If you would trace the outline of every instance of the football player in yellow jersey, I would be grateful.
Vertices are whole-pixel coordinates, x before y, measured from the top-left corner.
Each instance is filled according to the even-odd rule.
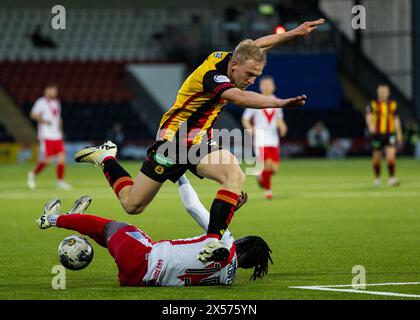
[[[226,150],[221,149],[212,142],[212,128],[222,109],[229,102],[245,108],[293,108],[305,105],[307,97],[303,95],[288,99],[279,99],[244,90],[261,75],[266,62],[266,52],[274,46],[298,37],[306,36],[323,24],[324,18],[315,21],[307,22],[286,33],[268,35],[256,40],[244,40],[231,52],[214,52],[187,78],[179,91],[174,106],[163,116],[157,135],[157,142],[149,148],[146,158],[139,173],[134,181],[130,176],[118,163],[115,158],[117,150],[115,144],[109,141],[100,146],[84,148],[75,154],[75,161],[80,162],[89,162],[102,167],[105,175],[126,212],[130,214],[140,214],[157,194],[162,184],[168,179],[175,183],[188,169],[200,178],[208,178],[219,183],[220,187],[211,206],[209,226],[207,232],[208,238],[201,252],[197,253],[201,262],[225,260],[229,253],[228,249],[223,247],[219,241],[231,220],[244,182],[245,176],[236,157]]]
[[[381,183],[380,173],[381,169],[381,162],[383,150],[385,150],[385,154],[388,167],[389,176],[388,183],[391,186],[398,186],[400,182],[395,176],[395,166],[397,150],[397,146],[403,146],[403,138],[400,121],[397,112],[397,104],[394,100],[390,100],[390,89],[388,85],[379,85],[377,91],[378,101],[372,101],[367,108],[366,117],[366,121],[369,132],[371,136],[372,151],[372,163],[375,177],[374,182],[374,186],[378,187]]]

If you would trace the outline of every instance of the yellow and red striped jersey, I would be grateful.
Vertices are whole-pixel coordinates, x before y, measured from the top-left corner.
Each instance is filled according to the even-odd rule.
[[[205,135],[210,140],[213,126],[223,108],[228,103],[219,96],[226,90],[235,87],[227,75],[228,64],[233,53],[220,51],[210,54],[202,64],[187,78],[178,92],[176,100],[170,110],[165,113],[160,123],[160,127],[157,134],[157,139],[171,141],[178,139],[186,141],[188,145],[194,145],[202,142]],[[179,131],[185,126],[187,137],[179,137]]]
[[[396,133],[395,120],[397,116],[397,108],[398,106],[395,100],[391,100],[386,102],[375,101],[371,101],[371,102],[367,109],[367,112],[372,114],[372,120],[378,134],[392,134]]]

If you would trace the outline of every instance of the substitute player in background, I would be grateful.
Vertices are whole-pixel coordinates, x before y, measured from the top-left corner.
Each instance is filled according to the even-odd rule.
[[[53,161],[55,155],[57,158],[57,169],[56,173],[57,179],[57,188],[68,190],[72,187],[64,181],[65,165],[65,153],[63,137],[61,110],[61,105],[58,96],[58,88],[56,84],[52,83],[47,85],[44,92],[44,96],[37,99],[30,113],[30,117],[38,123],[38,138],[40,142],[40,150],[41,156],[34,170],[28,173],[27,182],[29,188],[34,190],[36,186],[35,177],[43,171],[45,167]]]
[[[284,118],[282,109],[268,108],[263,109],[246,109],[243,115],[242,120],[243,127],[250,130],[254,133],[255,149],[258,160],[264,164],[263,170],[257,178],[259,183],[265,190],[265,199],[272,199],[271,182],[271,177],[278,171],[280,160],[280,141],[279,136],[284,137],[288,129]],[[268,76],[261,77],[259,88],[261,93],[265,96],[275,98],[274,93],[276,89],[275,83],[272,77]]]
[[[152,241],[146,233],[134,226],[92,215],[83,214],[89,205],[91,200],[90,196],[83,196],[75,202],[74,206],[67,214],[59,215],[61,202],[59,199],[53,199],[45,205],[44,212],[38,221],[38,226],[42,229],[53,227],[75,230],[94,239],[98,244],[108,249],[110,253],[114,258],[119,270],[119,280],[121,286],[169,286],[230,284],[235,280],[237,268],[254,268],[254,272],[250,279],[262,278],[268,271],[268,262],[272,262],[270,255],[271,251],[266,242],[258,236],[249,236],[241,238],[235,241],[229,230],[225,232],[221,240],[230,252],[228,257],[204,264],[197,260],[196,257],[206,239],[206,235],[188,239]],[[209,213],[203,205],[186,177],[182,176],[178,181],[180,197],[186,210],[206,232],[210,217]],[[239,200],[235,210],[239,209],[247,200],[247,196],[244,192]]]
[[[369,132],[371,136],[373,167],[375,179],[374,180],[374,186],[379,186],[381,183],[381,162],[383,151],[384,149],[388,168],[389,175],[388,184],[391,186],[398,186],[400,182],[395,176],[397,146],[403,146],[403,138],[400,121],[397,112],[397,105],[396,101],[389,99],[390,95],[390,89],[388,85],[378,85],[377,92],[378,100],[372,101],[367,108],[366,121]]]

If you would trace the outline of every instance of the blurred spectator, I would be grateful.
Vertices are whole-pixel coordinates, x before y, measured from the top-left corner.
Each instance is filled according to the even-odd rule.
[[[410,118],[405,122],[403,130],[404,131],[404,135],[405,149],[407,153],[407,154],[412,156],[415,154],[415,150],[418,143],[420,143],[420,133],[419,126],[415,118]]]
[[[124,143],[125,139],[125,135],[122,129],[122,127],[121,123],[118,122],[113,125],[113,127],[108,131],[107,136],[107,140],[111,140],[113,142],[119,147]]]
[[[30,36],[34,47],[43,48],[56,48],[57,46],[55,42],[50,38],[42,34],[42,30],[40,25],[36,25],[35,29],[31,35]]]
[[[309,146],[310,155],[315,156],[325,156],[329,147],[330,135],[329,130],[325,126],[323,122],[319,121],[307,132],[308,148]]]
[[[341,138],[339,139],[335,139],[331,144],[328,150],[327,158],[331,159],[340,158],[345,158],[351,148],[352,144],[352,140],[348,138]]]
[[[22,147],[21,151],[18,154],[18,162],[19,164],[23,164],[25,163],[32,158],[33,155],[31,147],[29,144],[24,144]]]

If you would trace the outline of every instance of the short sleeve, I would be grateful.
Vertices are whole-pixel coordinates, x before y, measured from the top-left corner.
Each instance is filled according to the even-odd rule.
[[[216,70],[213,70],[206,73],[203,79],[203,88],[205,92],[211,92],[220,95],[225,91],[230,88],[234,87],[229,78],[225,75]]]
[[[42,113],[44,110],[43,111],[44,106],[41,99],[37,99],[34,105],[31,110],[31,113],[38,115]]]
[[[391,103],[391,109],[394,115],[397,117],[399,116],[398,107],[398,105],[396,101],[394,100],[392,100]]]
[[[253,118],[254,114],[254,109],[246,108],[242,116],[243,119],[250,120]]]
[[[279,120],[283,120],[284,118],[284,113],[282,109],[276,109],[277,113],[277,119]]]

